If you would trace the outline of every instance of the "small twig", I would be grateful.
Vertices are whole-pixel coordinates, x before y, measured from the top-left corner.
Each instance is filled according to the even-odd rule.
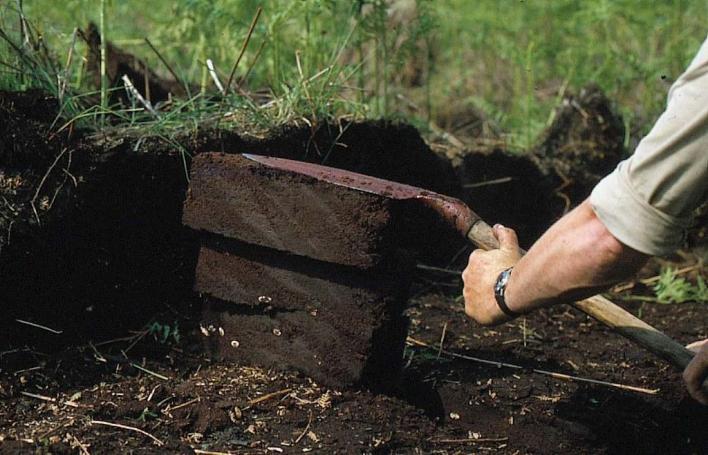
[[[29,392],[21,391],[20,394],[21,394],[28,397],[40,400],[54,403],[57,401],[55,398],[43,395],[31,393]]]
[[[51,200],[48,204],[47,210],[51,210],[53,206],[55,201],[67,180],[70,176],[74,181],[75,186],[77,186],[77,182],[73,175],[71,175],[68,171],[71,165],[73,152],[72,154],[71,150],[68,155],[67,166],[68,167],[61,169],[64,174],[64,178],[61,183],[55,190]]]
[[[157,118],[160,117],[158,112],[154,108],[149,100],[145,99],[135,87],[128,76],[124,74],[121,79],[122,79],[127,93],[131,95],[141,103],[151,114]]]
[[[232,452],[227,452],[213,451],[197,449],[193,449],[193,450],[195,454],[206,455],[231,455],[234,453]]]
[[[144,40],[146,43],[157,56],[158,58],[165,66],[175,80],[175,81],[179,82],[180,80],[176,73],[153,44],[150,41],[146,36]]]
[[[465,149],[465,144],[459,139],[451,133],[447,132],[431,121],[429,124],[430,129],[436,134],[440,135],[443,139],[447,141],[453,146],[460,149]]]
[[[163,410],[163,412],[167,413],[193,404],[201,401],[201,397],[197,397],[197,398],[190,400],[186,402],[173,407],[169,406]]]
[[[211,59],[206,59],[206,65],[209,73],[217,88],[222,95],[227,94],[217,74],[213,63]]]
[[[140,336],[142,332],[138,332],[133,335],[124,337],[116,338],[104,341],[97,343],[94,344],[94,346],[101,346],[105,345],[112,344],[123,341],[133,341],[136,337]],[[127,352],[128,349],[124,350]]]
[[[39,370],[44,368],[41,366],[35,366],[29,368],[18,370],[14,372],[13,373],[14,376],[16,376],[20,374]]]
[[[520,370],[528,370],[535,373],[553,377],[559,379],[579,382],[583,382],[612,387],[625,390],[653,395],[658,393],[659,389],[650,389],[609,382],[548,371],[532,368],[526,368],[519,365],[489,360],[460,354],[444,350],[442,350],[442,353],[454,358],[458,358],[478,363],[495,366],[500,368],[503,367]],[[436,349],[429,344],[411,337],[406,337],[409,344],[421,346],[432,349]]]
[[[417,264],[416,267],[417,268],[421,270],[433,271],[453,275],[460,277],[462,273],[462,271],[455,270],[444,268],[443,268],[421,264]]]
[[[68,436],[70,436],[74,442],[79,448],[81,453],[81,455],[90,455],[90,453],[87,448],[87,446],[80,441],[77,437],[72,434]]]
[[[500,184],[509,182],[515,179],[512,177],[503,177],[500,178],[479,182],[468,184],[464,184],[462,188],[475,188],[480,187]]]
[[[312,419],[312,413],[310,410],[308,417],[308,422],[305,428],[301,433],[296,439],[294,442],[294,445],[297,445],[307,433],[309,430],[311,425]]]
[[[19,319],[14,319],[17,321],[16,322],[27,325],[47,331],[54,334],[62,334],[64,330],[56,330],[43,325],[38,324],[31,322]]]
[[[171,379],[167,377],[158,373],[154,372],[135,363],[130,362],[130,365],[135,368],[145,373],[166,381]]]
[[[68,421],[54,428],[52,428],[37,436],[37,439],[41,441],[51,434],[52,434],[68,426],[72,425],[75,421],[72,417]]]
[[[239,54],[233,66],[226,84],[226,88],[223,92],[224,95],[226,95],[226,91],[230,89],[237,68],[241,60],[250,41],[253,32],[263,9],[259,6],[251,23],[246,37],[243,43]]]
[[[142,61],[143,67],[143,82],[144,88],[145,98],[148,102],[152,101],[150,89],[149,70],[147,63],[148,62]]]
[[[447,320],[443,327],[437,355],[437,360],[439,360],[441,355],[443,351],[444,342],[446,334],[448,324]]]
[[[431,439],[430,442],[437,443],[441,443],[445,444],[446,443],[450,444],[465,443],[489,443],[504,442],[508,441],[508,437],[502,437],[500,438],[479,438],[475,439],[473,438],[451,439]]]
[[[94,356],[96,360],[103,363],[107,363],[107,359],[101,354],[93,344],[89,341],[88,344],[94,352]]]
[[[239,80],[238,85],[241,86],[246,82],[255,65],[259,58],[261,53],[265,46],[266,42],[264,39],[259,47],[255,55],[244,76]]]
[[[163,446],[164,442],[147,432],[138,428],[120,424],[98,420],[93,420],[89,423],[92,425],[95,424],[118,428],[127,430],[137,432],[146,436],[150,438],[159,446]]]
[[[279,396],[289,394],[292,390],[292,388],[288,388],[278,391],[270,393],[249,401],[247,406],[243,409],[246,410],[257,404]]]
[[[149,330],[142,330],[144,331],[140,332],[133,337],[134,338],[130,345],[122,352],[126,353],[129,351],[141,340],[149,333]]]
[[[32,199],[30,203],[33,210],[36,218],[39,225],[41,225],[38,213],[36,209],[35,203],[44,184],[53,169],[64,154],[67,150],[67,148],[63,148],[61,152],[57,156],[44,175],[35,191]]]

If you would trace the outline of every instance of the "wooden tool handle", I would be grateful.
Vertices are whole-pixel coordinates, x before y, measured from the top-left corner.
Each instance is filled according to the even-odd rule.
[[[633,315],[602,296],[597,295],[571,304],[571,305],[615,330],[628,339],[641,345],[651,352],[684,370],[695,354],[662,332]],[[498,248],[499,244],[490,226],[480,220],[473,225],[467,236],[470,241],[485,250]]]

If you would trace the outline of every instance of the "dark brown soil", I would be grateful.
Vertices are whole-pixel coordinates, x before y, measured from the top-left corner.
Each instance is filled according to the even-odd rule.
[[[203,253],[199,258],[200,263],[196,273],[196,287],[218,298],[256,307],[270,307],[286,310],[301,309],[313,310],[306,305],[312,298],[323,300],[331,299],[331,292],[326,289],[325,282],[343,286],[350,285],[358,288],[376,290],[377,293],[391,295],[398,299],[405,298],[411,278],[410,260],[403,258],[390,258],[378,268],[366,271],[293,255],[286,255],[274,250],[246,244],[212,235],[202,237]],[[258,282],[271,298],[267,305],[258,301],[259,295],[254,287]]]
[[[410,336],[432,346],[431,350],[411,344],[405,350],[403,377],[396,389],[385,395],[354,388],[330,389],[289,368],[269,370],[241,363],[215,361],[203,353],[204,336],[199,327],[200,300],[191,293],[198,243],[192,234],[181,229],[181,209],[186,187],[183,156],[157,140],[117,136],[46,137],[49,127],[38,113],[16,112],[20,103],[0,103],[0,112],[40,119],[26,128],[18,121],[11,144],[36,143],[37,151],[0,149],[0,157],[23,157],[24,161],[1,162],[0,232],[4,247],[0,255],[0,300],[4,305],[0,324],[0,453],[77,453],[190,453],[194,449],[241,453],[482,453],[706,453],[708,412],[687,398],[678,372],[579,313],[563,308],[544,311],[492,330],[479,327],[465,317],[459,300],[459,279],[423,270],[415,276],[415,298],[409,303]],[[193,154],[205,151],[254,152],[319,161],[452,194],[458,181],[442,177],[450,170],[429,151],[413,128],[382,123],[321,126],[315,131],[291,128],[262,141],[232,133],[209,131],[179,139]],[[682,343],[707,337],[708,314],[702,304],[626,306]],[[527,371],[502,368],[449,356],[449,352],[658,390],[652,395],[585,383],[562,381]],[[17,319],[45,325],[60,334],[21,323]],[[37,216],[30,203],[35,193]],[[489,215],[496,222],[500,212]],[[14,95],[0,94],[3,101]]]
[[[126,349],[133,341],[71,349],[60,356],[46,357],[32,351],[3,353],[3,370],[0,385],[0,447],[4,451],[50,447],[54,452],[84,443],[92,453],[125,451],[174,453],[194,448],[242,453],[270,453],[268,447],[280,448],[286,453],[311,449],[323,453],[462,453],[490,451],[510,453],[705,453],[708,412],[685,397],[679,373],[580,314],[564,308],[543,312],[513,324],[491,329],[480,328],[464,317],[460,304],[437,293],[417,297],[411,304],[411,336],[433,346],[432,350],[408,347],[403,382],[393,395],[375,395],[365,391],[328,389],[295,372],[277,372],[231,363],[214,363],[192,352],[202,335],[188,336],[177,345],[147,336],[124,355],[109,355]],[[642,316],[683,343],[706,335],[706,312],[698,305],[665,306],[645,305]],[[510,370],[436,354],[445,327],[444,350],[495,360],[659,390],[655,395],[627,392],[597,385],[561,381],[522,370]],[[94,419],[145,430],[166,444],[160,448],[148,437],[131,431],[93,424]],[[169,379],[165,380],[130,366],[131,361]],[[46,398],[23,395],[19,392],[36,394]],[[12,366],[24,362],[25,369]]]

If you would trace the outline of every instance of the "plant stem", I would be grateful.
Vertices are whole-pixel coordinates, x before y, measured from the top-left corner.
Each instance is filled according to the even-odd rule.
[[[100,67],[101,85],[100,89],[101,109],[101,122],[103,123],[106,110],[107,112],[108,102],[107,58],[106,15],[106,4],[107,0],[101,0],[100,5],[100,32],[101,36],[100,51]]]

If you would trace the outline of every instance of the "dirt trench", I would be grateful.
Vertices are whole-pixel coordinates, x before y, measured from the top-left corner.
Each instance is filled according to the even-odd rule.
[[[183,229],[181,220],[191,156],[206,151],[260,154],[314,162],[413,185],[461,198],[485,219],[515,227],[526,246],[566,210],[583,198],[603,171],[615,166],[621,152],[621,125],[605,97],[594,88],[564,102],[553,125],[528,157],[498,149],[465,155],[462,165],[454,170],[448,161],[432,152],[414,128],[405,124],[386,122],[324,124],[314,130],[308,127],[283,127],[259,139],[237,131],[207,128],[175,138],[182,151],[156,137],[142,137],[134,131],[109,130],[93,134],[68,127],[57,133],[57,102],[40,92],[0,93],[0,188],[3,198],[0,208],[0,297],[5,304],[1,342],[12,348],[31,342],[47,350],[86,339],[107,338],[141,326],[159,312],[174,313],[175,317],[195,317],[199,302],[191,297],[198,246],[193,232]],[[425,210],[407,208],[405,221],[396,228],[398,240],[420,263],[447,266],[454,257],[464,261],[466,242],[439,218]],[[573,174],[570,181],[563,153],[571,155],[571,170],[580,167],[584,149],[606,151],[589,154],[589,168]],[[37,329],[16,319],[48,327],[59,333],[37,337]],[[500,178],[501,184],[476,186]]]
[[[584,316],[559,308],[540,312],[517,324],[484,330],[466,319],[456,298],[459,288],[419,273],[406,316],[410,321],[408,334],[433,348],[405,347],[402,382],[386,396],[356,389],[329,389],[298,371],[257,368],[245,363],[219,362],[204,356],[199,325],[203,301],[192,293],[198,242],[180,223],[190,159],[157,139],[125,134],[92,135],[76,130],[52,135],[52,100],[37,92],[25,94],[0,94],[0,235],[0,298],[4,310],[0,330],[0,451],[47,450],[71,453],[87,443],[92,452],[223,450],[262,452],[270,447],[338,453],[476,452],[521,453],[700,453],[706,445],[706,412],[687,399],[678,373]],[[283,128],[263,140],[229,131],[206,130],[179,138],[180,144],[193,154],[209,151],[260,153],[326,163],[462,197],[491,222],[500,221],[518,228],[526,242],[555,219],[587,192],[598,171],[586,179],[579,173],[567,184],[553,167],[502,150],[467,155],[456,169],[434,155],[412,127],[380,122],[304,128]],[[705,335],[705,311],[697,304],[645,307],[630,303],[625,306],[684,343]],[[507,370],[451,357],[442,350],[660,390],[653,395],[641,395],[574,382],[561,382],[523,370]],[[413,214],[426,229],[409,234],[424,261],[446,265],[461,246],[445,238],[444,229],[422,214]],[[142,329],[154,318],[167,325],[179,321],[182,339],[137,338],[129,331]],[[580,135],[595,117],[578,101],[583,113],[570,102],[568,112]],[[161,440],[163,447],[147,436],[92,424],[97,419],[140,428]],[[464,186],[506,177],[513,190],[502,185]],[[254,276],[262,273],[263,251],[255,251]],[[283,342],[272,333],[271,318],[261,320],[273,336],[262,342]],[[61,334],[20,323],[17,319],[44,325]],[[304,274],[304,284],[315,282],[321,277]],[[606,167],[618,157],[597,157]],[[129,338],[103,346],[101,341]],[[346,328],[346,319],[330,323]],[[220,318],[224,308],[214,307]]]
[[[0,94],[0,113],[4,139],[0,153],[0,186],[5,203],[0,206],[0,299],[4,304],[0,342],[10,349],[30,344],[40,349],[53,349],[90,339],[107,339],[141,327],[157,313],[166,311],[175,317],[194,316],[198,303],[191,296],[198,246],[192,233],[182,227],[181,217],[191,158],[158,139],[113,133],[92,135],[79,131],[52,134],[52,108],[57,104],[39,92]],[[192,155],[205,151],[248,152],[318,162],[453,194],[459,189],[450,166],[431,152],[413,127],[385,122],[373,122],[323,126],[314,132],[307,128],[284,127],[262,140],[232,132],[208,130],[176,139]],[[16,323],[17,319],[45,326],[59,333],[48,333],[26,324]]]

